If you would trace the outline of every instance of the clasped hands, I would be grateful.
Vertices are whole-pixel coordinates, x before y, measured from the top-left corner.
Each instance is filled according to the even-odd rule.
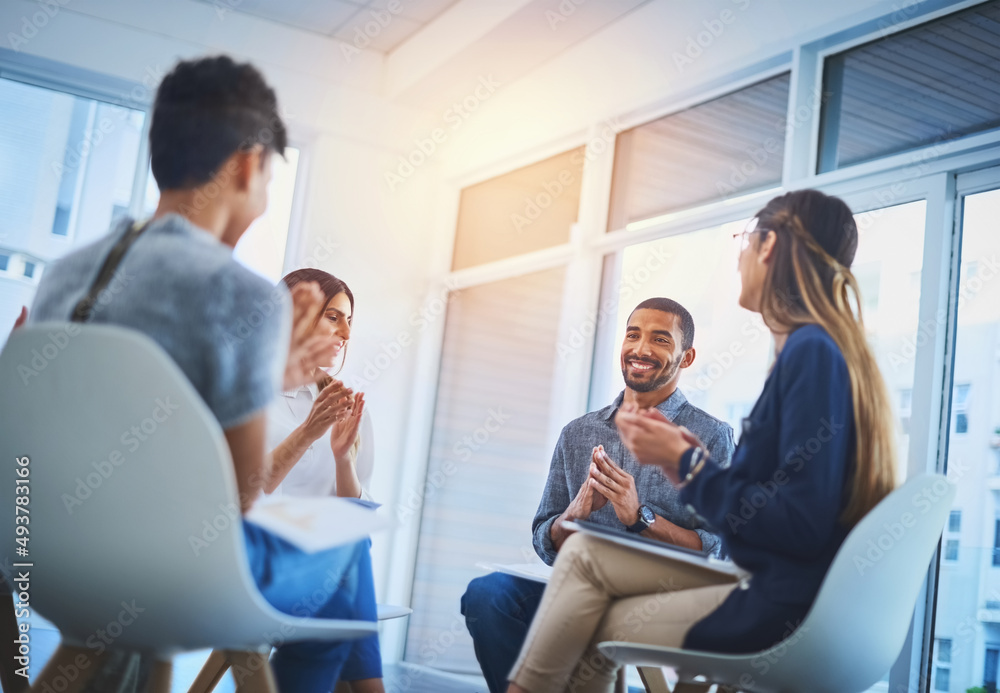
[[[622,523],[630,526],[638,521],[639,503],[634,478],[620,467],[607,455],[602,446],[596,446],[592,452],[592,458],[587,478],[563,515],[563,520],[586,519],[593,512],[611,502],[617,516]]]
[[[703,443],[686,428],[670,421],[658,410],[654,408],[641,409],[634,404],[623,404],[617,412],[615,420],[622,441],[640,463],[659,466],[671,482],[675,484],[680,483],[679,467],[681,458],[687,450],[693,447],[705,448]]]

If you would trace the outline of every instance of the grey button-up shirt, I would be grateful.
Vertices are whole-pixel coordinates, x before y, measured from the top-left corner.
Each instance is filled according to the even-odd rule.
[[[658,515],[683,528],[696,531],[701,538],[704,549],[719,553],[720,539],[705,528],[695,514],[680,502],[679,493],[656,466],[639,464],[620,439],[613,418],[623,400],[623,391],[610,406],[575,419],[564,427],[554,451],[544,492],[532,525],[534,549],[546,564],[553,565],[557,554],[550,535],[551,526],[566,509],[588,476],[593,447],[601,444],[612,460],[634,477],[639,501],[648,506]],[[657,407],[668,419],[689,429],[706,445],[714,461],[728,466],[735,448],[732,427],[689,403],[681,391],[677,390]],[[589,516],[590,521],[625,532],[627,527],[618,519],[610,502]]]

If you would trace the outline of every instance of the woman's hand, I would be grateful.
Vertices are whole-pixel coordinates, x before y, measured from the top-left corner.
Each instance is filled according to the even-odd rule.
[[[687,430],[669,421],[659,411],[641,410],[633,405],[622,405],[617,414],[615,419],[622,441],[640,463],[659,466],[673,483],[679,483],[679,462],[685,451],[701,442]]]
[[[335,460],[339,464],[352,462],[348,455],[357,438],[364,409],[364,392],[358,392],[353,397],[352,406],[347,415],[333,424],[330,436],[330,444]]]
[[[350,416],[350,411],[354,404],[354,392],[340,381],[334,380],[325,387],[316,398],[306,420],[300,427],[303,436],[309,444],[320,438],[335,423]]]
[[[293,287],[291,294],[293,311],[291,340],[283,380],[283,390],[289,391],[306,384],[313,378],[316,368],[331,361],[336,350],[336,339],[315,333],[315,326],[324,307],[324,295],[316,282],[302,282]]]

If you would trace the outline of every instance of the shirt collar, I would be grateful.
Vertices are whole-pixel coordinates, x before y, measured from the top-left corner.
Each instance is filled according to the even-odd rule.
[[[137,220],[136,224],[148,223],[147,231],[174,233],[181,233],[196,240],[226,249],[231,250],[233,249],[225,244],[210,231],[194,224],[186,217],[178,213],[172,212],[161,217],[144,220]],[[130,226],[133,222],[127,219],[124,223]]]
[[[318,385],[314,383],[309,383],[293,390],[281,392],[284,396],[290,399],[294,399],[302,392],[309,392],[314,400],[317,397],[319,392]]]
[[[673,393],[656,407],[665,416],[672,421],[687,403],[687,399],[680,389],[676,388]],[[617,412],[623,402],[624,394],[624,389],[616,398],[613,403],[602,412],[602,417],[605,420],[611,420]]]

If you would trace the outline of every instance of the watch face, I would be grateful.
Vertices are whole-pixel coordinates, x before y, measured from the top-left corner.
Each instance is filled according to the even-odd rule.
[[[647,506],[640,506],[640,517],[647,525],[651,525],[655,519],[655,515],[651,509]]]

